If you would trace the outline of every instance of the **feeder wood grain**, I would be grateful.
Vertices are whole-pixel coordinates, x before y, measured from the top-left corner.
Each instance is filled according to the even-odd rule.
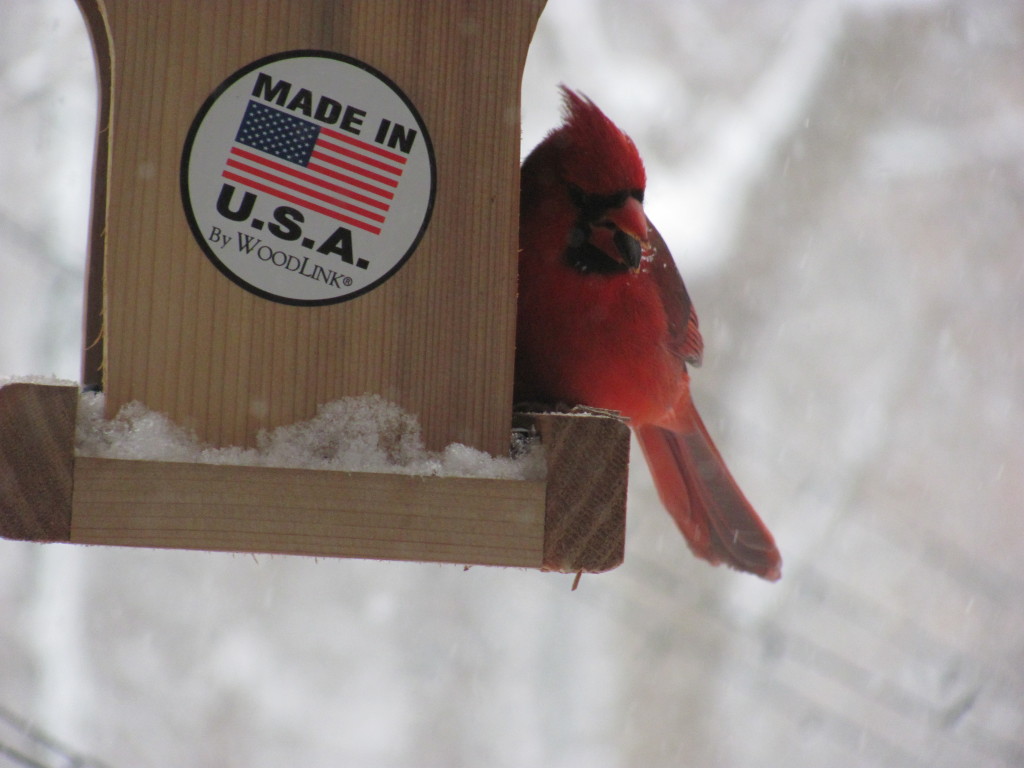
[[[110,413],[137,399],[215,444],[252,445],[258,430],[312,417],[317,404],[348,395],[376,392],[420,417],[428,447],[460,442],[497,454],[506,448],[512,387],[518,209],[520,82],[527,49],[544,0],[461,0],[449,3],[310,0],[160,0],[78,0],[94,40],[101,95],[87,316],[84,382],[103,384]],[[437,161],[437,191],[431,222],[414,256],[387,282],[357,299],[325,307],[295,307],[258,298],[223,276],[205,257],[187,226],[179,194],[180,158],[188,129],[204,100],[232,73],[267,54],[315,48],[354,57],[388,75],[416,105],[431,135]]]

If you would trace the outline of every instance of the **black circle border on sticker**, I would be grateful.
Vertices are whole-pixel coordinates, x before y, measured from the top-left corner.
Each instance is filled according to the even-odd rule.
[[[180,167],[179,182],[185,216],[193,236],[205,255],[218,270],[241,288],[266,300],[293,306],[324,306],[346,302],[373,290],[391,278],[408,260],[418,247],[430,223],[436,196],[437,177],[435,156],[432,142],[424,120],[409,97],[387,76],[367,63],[343,54],[316,49],[298,49],[271,54],[252,62],[230,75],[203,102],[191,124],[183,145]],[[317,57],[337,60],[361,69],[377,78],[389,87],[408,108],[419,124],[426,148],[430,172],[429,197],[420,228],[407,250],[388,272],[364,287],[342,296],[324,299],[306,300],[283,297],[257,287],[242,279],[217,258],[213,250],[207,242],[193,213],[188,182],[189,161],[197,134],[207,114],[225,91],[250,72],[275,61],[301,57]]]

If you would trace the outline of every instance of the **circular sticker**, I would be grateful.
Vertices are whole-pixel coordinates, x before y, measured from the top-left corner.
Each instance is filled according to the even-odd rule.
[[[234,73],[209,97],[197,114],[186,139],[181,165],[181,189],[185,212],[194,236],[210,260],[233,281],[261,297],[288,304],[316,305],[340,302],[371,290],[395,273],[415,250],[429,222],[435,193],[435,165],[432,146],[422,119],[409,99],[384,75],[356,59],[325,51],[292,51],[263,58]]]

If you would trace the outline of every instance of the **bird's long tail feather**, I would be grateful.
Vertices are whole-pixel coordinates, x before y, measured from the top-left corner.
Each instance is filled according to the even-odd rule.
[[[677,406],[677,420],[671,426],[641,425],[636,431],[661,500],[681,530],[694,554],[714,564],[723,563],[736,569],[749,572],[771,581],[780,579],[782,561],[773,537],[736,484],[691,402],[686,398],[682,414]]]

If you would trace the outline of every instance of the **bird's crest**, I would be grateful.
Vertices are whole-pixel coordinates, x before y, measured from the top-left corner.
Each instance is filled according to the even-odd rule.
[[[645,170],[637,149],[632,140],[613,123],[590,99],[562,85],[564,123],[548,137],[559,146],[561,171],[565,180],[589,194],[606,195],[628,190],[642,191],[646,185]]]

